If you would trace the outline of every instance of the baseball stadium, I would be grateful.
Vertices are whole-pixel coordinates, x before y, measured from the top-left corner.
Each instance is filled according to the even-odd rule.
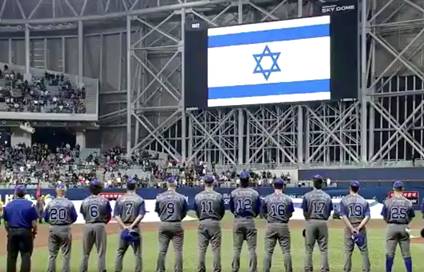
[[[93,272],[120,271],[151,272],[259,272],[322,272],[405,272],[424,271],[424,153],[424,0],[0,0],[0,272]]]

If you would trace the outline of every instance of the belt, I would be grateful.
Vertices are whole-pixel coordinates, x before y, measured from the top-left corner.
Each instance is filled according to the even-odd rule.
[[[400,225],[404,225],[406,226],[409,224],[407,223],[402,223],[392,222],[388,222],[388,224]]]
[[[202,218],[204,219],[199,219],[200,222],[207,220],[219,222],[221,220],[214,218]]]
[[[288,221],[280,222],[271,222],[267,221],[268,224],[288,224]]]
[[[69,226],[72,224],[49,224],[52,226]]]
[[[174,220],[170,221],[163,221],[161,222],[168,223],[181,223],[181,220]]]
[[[32,228],[30,227],[27,228],[23,227],[13,227],[9,226],[9,229],[16,230],[26,230],[31,231]]]

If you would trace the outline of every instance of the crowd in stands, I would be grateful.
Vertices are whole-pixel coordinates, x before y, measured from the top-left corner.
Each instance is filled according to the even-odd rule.
[[[16,73],[5,64],[2,70],[0,68],[0,111],[19,112],[61,113],[86,113],[86,107],[85,105],[86,91],[84,87],[78,88],[72,85],[70,80],[66,78],[63,74],[56,74],[46,73],[41,77],[33,76],[31,81],[24,80],[24,76],[20,73]]]
[[[237,186],[238,178],[236,169],[232,167],[218,171],[213,166],[209,168],[207,164],[201,161],[191,164],[180,163],[174,160],[160,161],[157,154],[151,154],[146,151],[135,152],[128,158],[124,149],[120,147],[114,147],[101,154],[91,153],[85,158],[80,158],[80,148],[77,144],[73,149],[68,143],[51,151],[47,145],[39,144],[29,145],[21,144],[14,147],[8,147],[0,145],[0,186],[13,186],[18,183],[36,186],[42,183],[45,187],[54,186],[58,183],[63,183],[71,188],[84,187],[92,178],[98,178],[104,181],[107,188],[123,188],[129,178],[137,181],[140,187],[160,187],[164,185],[163,181],[170,176],[177,176],[179,186],[198,186],[202,184],[202,178],[206,175],[214,175],[219,187],[232,187]],[[269,186],[276,177],[268,171],[258,172],[251,171],[251,175],[253,186]],[[292,180],[288,173],[282,176],[289,184]],[[139,170],[144,174],[139,176],[137,171],[129,171],[135,169]]]

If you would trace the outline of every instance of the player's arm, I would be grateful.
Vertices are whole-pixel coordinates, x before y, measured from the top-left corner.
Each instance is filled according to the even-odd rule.
[[[182,206],[181,215],[181,219],[184,219],[186,217],[188,209],[188,204],[186,199],[185,198],[181,201],[183,201]]]
[[[295,210],[294,209],[294,205],[292,200],[290,200],[287,208],[287,212],[288,218],[291,218]]]
[[[230,211],[234,214],[235,209],[234,206],[234,200],[232,195],[230,195],[230,199],[229,203]]]
[[[370,212],[369,203],[367,202],[366,204],[364,216],[365,216],[361,222],[357,229],[360,230],[365,227],[365,225],[369,222],[370,218]]]
[[[308,203],[306,198],[304,197],[303,196],[302,204],[303,214],[305,219],[307,220],[309,219],[308,212]]]
[[[382,214],[384,220],[387,222],[388,220],[388,216],[387,211],[388,213],[386,203],[384,203],[383,206],[381,213],[381,216]]]
[[[105,223],[109,223],[110,219],[111,221],[112,215],[112,211],[110,203],[107,199],[106,202],[107,200],[106,205],[106,220],[107,222]]]
[[[264,217],[262,218],[267,219],[267,215],[268,213],[266,201],[265,199],[262,200],[261,211],[261,217]]]
[[[114,210],[114,217],[117,222],[122,229],[125,229],[126,227],[121,218],[122,212],[122,203],[118,201],[117,200]]]
[[[342,219],[345,224],[351,231],[352,232],[354,232],[354,229],[349,220],[347,215],[348,213],[346,205],[345,205],[342,200],[340,203],[340,215]]]
[[[50,212],[49,205],[47,205],[44,211],[43,218],[44,216],[44,220],[46,223],[50,223],[49,222],[50,213],[49,215]]]
[[[75,205],[71,205],[70,210],[70,216],[72,223],[76,222],[76,221],[78,217],[76,210],[74,206]]]
[[[144,217],[146,212],[145,207],[145,203],[143,200],[139,208],[138,215],[132,224],[131,223],[130,229],[134,229],[140,223]]]
[[[32,233],[34,237],[35,237],[38,231],[38,228],[37,221],[39,217],[36,208],[33,206],[32,205],[29,216],[32,221]]]
[[[4,208],[3,213],[4,224],[6,232],[10,231],[9,230],[8,221],[9,220],[7,210],[5,209]]]
[[[255,217],[257,217],[260,213],[261,207],[261,203],[262,201],[259,195],[258,195],[255,202],[255,208],[254,206],[255,210],[254,209],[255,213]]]
[[[223,197],[221,195],[220,206],[220,212],[221,218],[223,218],[225,214],[225,205]]]

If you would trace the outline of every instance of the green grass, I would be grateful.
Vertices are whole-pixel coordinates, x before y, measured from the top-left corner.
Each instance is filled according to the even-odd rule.
[[[369,229],[368,233],[370,257],[372,266],[372,271],[384,271],[385,251],[384,231],[380,229]],[[331,271],[342,271],[344,255],[343,248],[343,230],[338,228],[334,228],[330,230],[329,254],[331,267]],[[156,232],[147,232],[143,234],[143,263],[145,272],[155,271],[158,244]],[[190,230],[185,232],[184,257],[184,271],[196,271],[197,257],[197,239],[196,230]],[[300,229],[292,229],[292,254],[294,269],[295,272],[303,271],[304,249],[303,245],[304,241]],[[223,229],[222,259],[223,271],[231,271],[232,249],[232,233],[231,229]],[[33,272],[45,271],[47,267],[47,263],[48,253],[47,248],[38,248],[34,251],[33,258]],[[421,271],[424,266],[424,244],[416,244],[412,243],[411,248],[414,265],[414,271]],[[107,267],[108,271],[114,271],[114,262],[118,239],[118,235],[110,235],[108,238]],[[258,246],[257,250],[259,271],[262,271],[262,267],[264,252],[264,245],[263,241],[264,233],[263,222],[258,227]],[[81,241],[74,241],[72,253],[72,271],[78,271],[81,257],[82,247]],[[277,247],[274,254],[272,271],[283,271],[283,260],[281,250]],[[131,250],[129,250],[126,255],[124,262],[124,271],[132,271],[134,263]],[[353,258],[353,267],[352,271],[357,272],[361,271],[361,257],[356,249]],[[248,258],[246,246],[244,244],[241,260],[241,272],[247,271]],[[400,253],[398,248],[394,271],[405,271]],[[168,252],[167,263],[167,267],[168,271],[173,271],[173,249],[171,244]],[[90,267],[89,271],[96,271],[97,257],[93,249],[90,260]],[[319,271],[319,251],[315,249],[314,260],[315,271]],[[4,271],[6,259],[5,256],[0,256],[0,271]],[[210,251],[208,251],[207,259],[208,271],[210,271],[210,264],[212,263]],[[231,217],[227,216],[224,221],[228,223],[232,221]],[[60,271],[61,261],[59,257],[58,266],[58,271]],[[414,230],[412,235],[418,235],[418,230]]]

